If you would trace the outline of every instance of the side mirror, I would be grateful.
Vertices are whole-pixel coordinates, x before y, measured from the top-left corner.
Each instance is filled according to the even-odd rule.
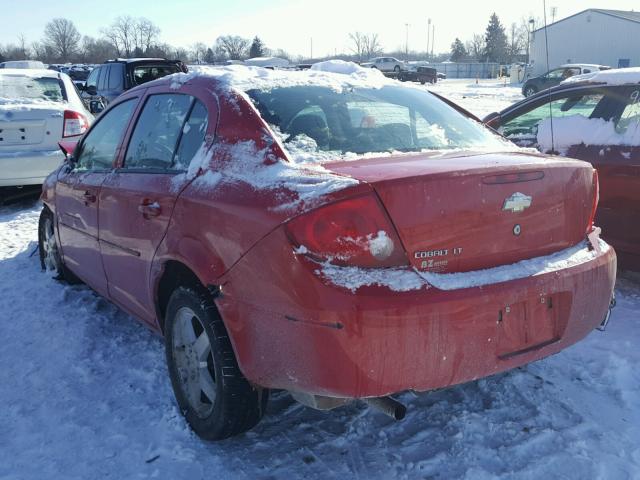
[[[91,100],[93,101],[90,101],[89,109],[92,114],[98,114],[102,112],[105,108],[103,102],[102,104],[102,101],[95,100]]]
[[[95,85],[85,85],[84,90],[87,94],[92,95],[92,96],[97,95],[97,89]]]
[[[484,124],[489,127],[495,130],[497,130],[501,125],[501,116],[498,112],[494,112],[488,115],[487,116],[483,121]]]

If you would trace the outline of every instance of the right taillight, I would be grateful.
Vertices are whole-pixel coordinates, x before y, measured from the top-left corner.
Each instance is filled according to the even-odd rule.
[[[64,111],[63,134],[63,138],[77,136],[84,134],[89,127],[88,121],[86,117],[78,112],[69,110]]]
[[[305,213],[288,222],[285,227],[290,240],[299,251],[319,261],[329,261],[337,265],[371,268],[408,265],[408,261],[403,247],[391,222],[376,197],[372,195],[366,195],[336,202]]]
[[[589,234],[593,230],[595,219],[597,209],[599,200],[599,183],[598,172],[594,169],[593,173],[593,177],[594,193],[593,197],[591,213],[588,221],[586,233]]]

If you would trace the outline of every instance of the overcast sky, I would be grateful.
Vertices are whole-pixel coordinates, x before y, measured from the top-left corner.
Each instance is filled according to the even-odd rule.
[[[384,50],[404,49],[407,22],[410,49],[425,50],[427,42],[427,22],[430,17],[435,28],[435,52],[448,51],[455,36],[466,42],[474,32],[482,33],[492,12],[496,12],[505,26],[531,16],[543,18],[543,0],[525,2],[516,0],[500,0],[477,2],[454,0],[394,0],[385,2],[369,0],[316,0],[312,1],[270,0],[107,0],[103,1],[67,0],[0,0],[1,21],[0,44],[15,43],[20,33],[24,34],[28,42],[39,40],[48,20],[60,16],[71,18],[82,35],[98,36],[101,29],[119,15],[146,16],[160,27],[162,40],[176,46],[187,47],[196,42],[212,44],[217,36],[225,34],[236,34],[246,37],[260,36],[269,48],[281,48],[293,54],[309,56],[312,37],[314,57],[349,51],[348,32],[378,33]],[[557,7],[556,20],[578,12],[590,7],[629,10],[640,8],[639,0],[608,0],[598,5],[590,5],[580,0],[547,0],[547,10]]]

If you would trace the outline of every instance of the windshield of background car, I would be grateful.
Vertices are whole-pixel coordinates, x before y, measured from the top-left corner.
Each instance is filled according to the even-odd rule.
[[[317,151],[364,154],[378,152],[438,150],[447,149],[477,149],[504,148],[507,143],[482,125],[464,116],[427,92],[412,88],[391,86],[380,88],[347,88],[340,92],[326,87],[306,86],[297,86],[263,90],[247,91],[264,120],[282,133],[286,143],[301,140],[311,149]]]
[[[138,85],[172,74],[180,72],[181,70],[178,65],[174,64],[155,65],[153,64],[146,64],[144,65],[139,65],[134,67],[132,73],[134,85]]]
[[[40,78],[22,75],[6,74],[0,74],[0,98],[15,100],[22,99],[61,102],[65,100],[61,82],[56,78],[52,78],[44,77]]]

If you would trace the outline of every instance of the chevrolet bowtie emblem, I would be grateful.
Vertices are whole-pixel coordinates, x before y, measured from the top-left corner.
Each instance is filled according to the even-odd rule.
[[[532,197],[519,192],[517,192],[505,199],[502,209],[504,211],[521,212],[530,207],[532,202]]]

